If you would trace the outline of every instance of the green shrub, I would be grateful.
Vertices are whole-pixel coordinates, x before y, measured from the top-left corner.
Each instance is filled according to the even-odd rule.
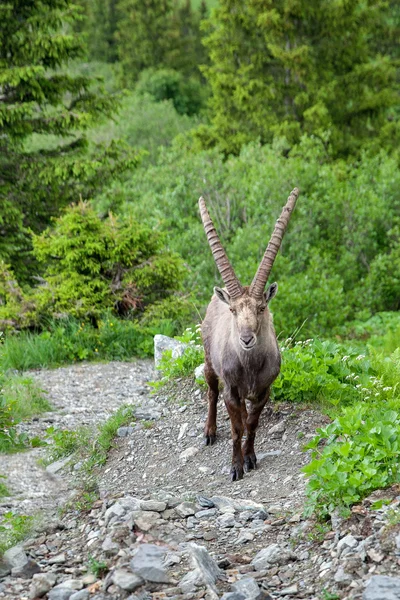
[[[309,504],[309,512],[315,511],[324,516],[337,507],[347,507],[357,502],[376,489],[383,488],[400,481],[399,459],[400,455],[400,348],[389,357],[373,352],[371,358],[371,364],[375,374],[360,389],[361,399],[350,406],[342,407],[333,422],[327,426],[317,430],[317,434],[305,448],[312,450],[312,461],[303,469],[310,478],[308,486]]]
[[[197,114],[205,103],[204,86],[196,78],[185,78],[183,74],[173,69],[147,69],[142,71],[135,89],[139,95],[144,95],[148,94],[152,99],[158,102],[166,100],[171,100],[177,112],[182,115],[184,114],[191,115]]]

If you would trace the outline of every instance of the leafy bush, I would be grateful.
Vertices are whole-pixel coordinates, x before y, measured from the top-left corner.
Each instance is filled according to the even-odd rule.
[[[2,515],[0,523],[0,558],[7,549],[14,546],[26,538],[33,529],[35,520],[33,516],[19,515],[15,514],[10,511]]]
[[[398,218],[400,177],[396,160],[383,153],[374,157],[365,155],[356,163],[327,163],[323,143],[315,139],[304,137],[300,145],[288,154],[279,144],[262,146],[255,143],[243,147],[240,156],[225,158],[216,150],[192,153],[183,138],[171,148],[162,150],[155,165],[137,169],[130,180],[115,184],[95,202],[103,211],[117,202],[122,212],[167,234],[170,246],[188,263],[185,286],[195,292],[197,305],[200,309],[209,300],[214,285],[220,285],[221,281],[211,256],[198,213],[197,199],[201,194],[205,197],[225,248],[238,276],[244,284],[250,283],[270,237],[273,226],[293,185],[300,186],[301,194],[271,275],[280,287],[273,309],[277,331],[286,337],[304,323],[302,335],[306,337],[339,335],[348,322],[354,319],[366,320],[375,312],[394,307],[397,295],[396,276],[391,269],[380,284],[370,275],[376,270],[371,267],[378,256],[392,256],[393,246],[391,239]]]
[[[174,107],[179,114],[193,115],[198,113],[204,104],[205,99],[204,90],[204,86],[196,78],[185,78],[182,73],[171,69],[147,69],[142,71],[135,89],[139,95],[143,95],[147,94],[153,99],[158,102],[166,100],[172,100]]]
[[[22,325],[31,318],[32,323],[40,324],[44,318],[66,316],[96,319],[107,309],[114,309],[118,314],[139,316],[150,303],[167,298],[179,289],[185,271],[181,258],[166,249],[162,237],[132,219],[118,220],[111,215],[103,222],[88,204],[82,202],[65,211],[55,222],[54,227],[33,238],[35,257],[45,265],[43,282],[24,297],[23,292],[3,294],[3,305],[1,315],[10,321],[12,316],[18,325]],[[19,302],[18,316],[15,309]]]
[[[376,373],[360,391],[363,399],[350,406],[342,407],[337,417],[327,426],[317,430],[317,434],[305,448],[312,450],[312,461],[303,470],[310,478],[308,487],[309,501],[309,511],[316,511],[324,516],[338,506],[347,507],[357,502],[374,490],[386,487],[400,480],[399,460],[400,456],[400,348],[388,358],[373,352],[371,363]],[[326,443],[321,448],[321,442]]]

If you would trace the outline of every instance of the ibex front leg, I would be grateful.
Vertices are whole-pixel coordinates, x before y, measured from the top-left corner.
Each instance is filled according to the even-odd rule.
[[[241,404],[237,389],[232,388],[228,389],[225,388],[224,393],[224,401],[230,417],[233,446],[231,474],[231,480],[233,481],[238,480],[243,478],[243,455],[241,446],[244,429]]]
[[[244,457],[244,469],[246,472],[256,468],[257,462],[256,455],[254,449],[255,434],[258,427],[259,418],[262,411],[269,398],[270,389],[268,389],[263,391],[258,397],[256,401],[251,402],[247,416],[246,425],[247,434],[243,449]]]

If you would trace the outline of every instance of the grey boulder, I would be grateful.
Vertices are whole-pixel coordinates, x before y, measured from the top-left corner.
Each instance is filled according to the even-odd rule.
[[[137,552],[130,562],[130,565],[132,572],[147,581],[157,583],[169,583],[169,578],[164,567],[163,562],[167,549],[153,544],[149,544],[145,543],[140,546]]]
[[[377,575],[371,577],[368,581],[365,589],[363,593],[363,600],[400,600],[400,578]]]

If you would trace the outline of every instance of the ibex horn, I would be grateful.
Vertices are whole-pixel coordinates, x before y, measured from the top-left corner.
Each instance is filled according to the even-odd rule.
[[[283,237],[296,203],[299,193],[298,188],[294,188],[289,197],[285,206],[282,211],[280,216],[277,221],[272,235],[262,260],[258,268],[257,272],[249,289],[250,294],[257,298],[261,298],[277,254],[281,244]]]
[[[242,287],[236,276],[223,247],[208,212],[204,199],[200,196],[199,203],[200,212],[206,234],[215,262],[220,273],[225,286],[228,292],[232,298],[236,298],[242,294]]]

